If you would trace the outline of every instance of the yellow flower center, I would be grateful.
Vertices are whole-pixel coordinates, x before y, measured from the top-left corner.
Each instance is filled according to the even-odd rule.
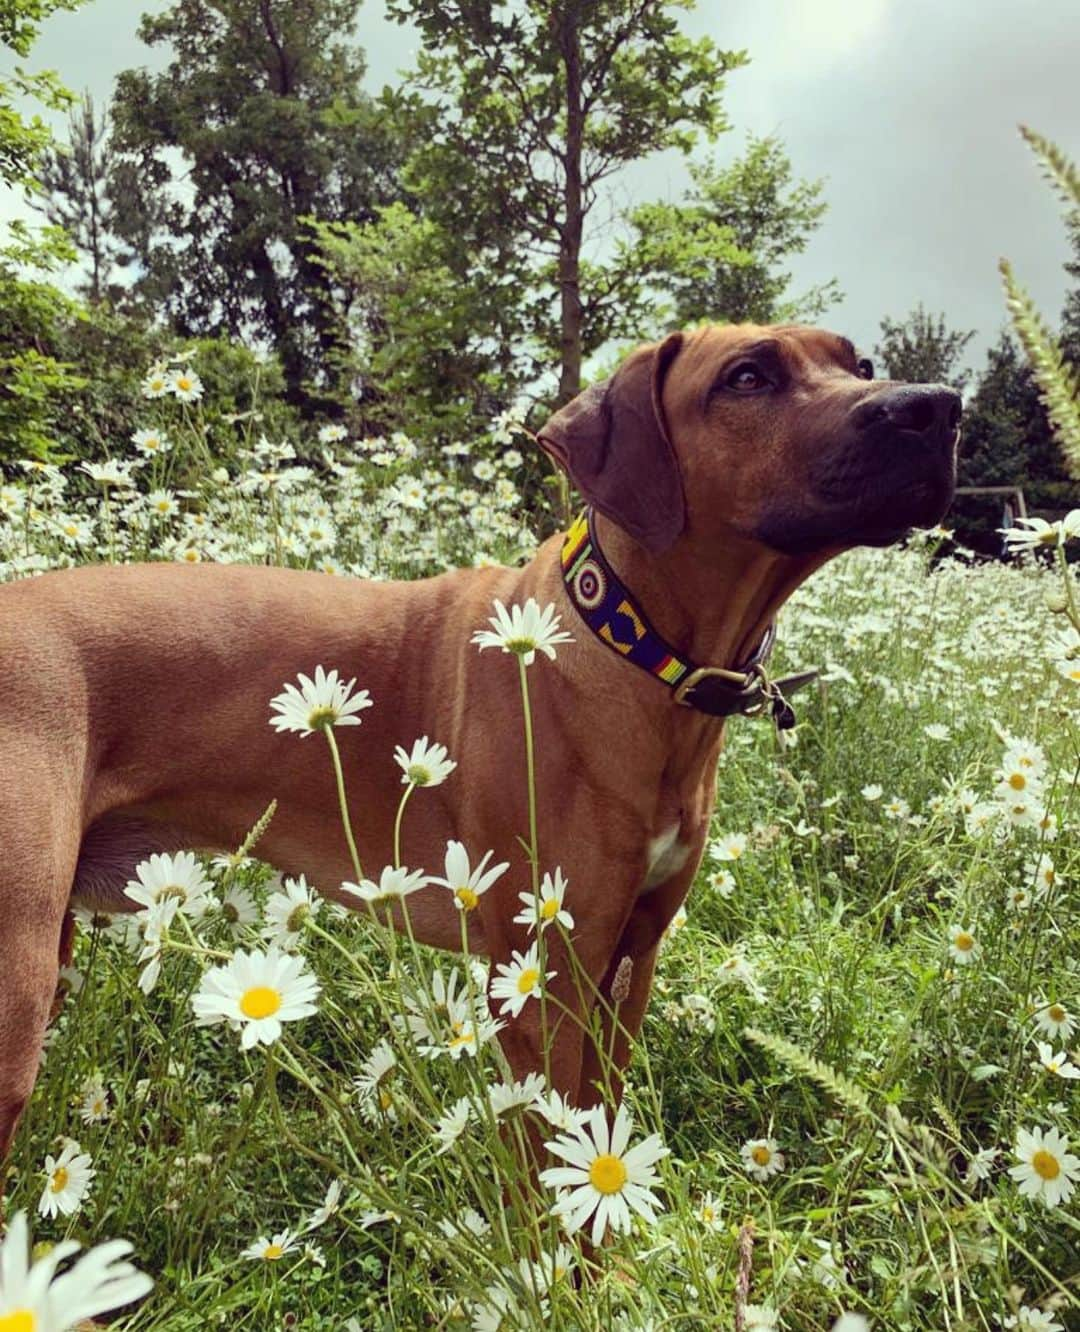
[[[265,1249],[263,1255],[264,1260],[269,1261],[275,1261],[283,1257],[284,1249],[280,1243],[271,1243]]]
[[[476,907],[478,903],[478,894],[473,890],[466,886],[456,888],[454,896],[466,911],[470,911]]]
[[[959,950],[965,952],[970,951],[974,946],[974,938],[968,933],[961,931],[954,937],[954,946]]]
[[[264,986],[256,986],[246,991],[241,998],[239,1006],[245,1016],[252,1019],[263,1019],[271,1016],[281,1008],[281,995],[277,990]]]
[[[757,1166],[764,1167],[771,1161],[771,1153],[769,1149],[761,1144],[753,1148],[750,1155]]]
[[[705,1223],[712,1223],[715,1218],[715,1209],[710,1206],[704,1206],[702,1210],[702,1218]]]
[[[184,551],[183,558],[185,562],[199,562],[200,558],[198,551],[194,549],[190,548]]]
[[[155,507],[159,512],[164,513],[168,512],[171,503],[167,500],[160,500],[156,502]]]
[[[527,968],[520,973],[517,983],[517,989],[519,993],[524,995],[530,993],[537,983],[539,976],[539,970],[536,968]]]
[[[540,915],[542,919],[549,921],[556,916],[560,908],[559,900],[555,897],[551,897],[543,903],[540,909]]]
[[[312,710],[308,716],[307,723],[312,730],[325,729],[332,725],[336,722],[338,714],[332,706],[323,706]]]
[[[385,1089],[379,1089],[379,1101],[381,1109],[385,1112],[390,1110],[393,1105],[393,1099],[389,1092]]]
[[[1027,784],[1027,778],[1023,773],[1017,772],[1012,772],[1008,778],[1008,785],[1013,789],[1018,791],[1026,789]]]
[[[453,1027],[456,1034],[448,1043],[448,1048],[453,1049],[465,1045],[471,1044],[474,1039],[472,1031],[463,1031],[464,1023],[455,1023]]]
[[[38,1325],[37,1320],[33,1312],[27,1309],[21,1309],[0,1315],[0,1332],[34,1332]]]
[[[70,537],[75,537],[78,533],[78,527],[74,524],[67,524],[64,528],[64,533]]]
[[[1057,1024],[1065,1020],[1066,1012],[1062,1006],[1057,1004],[1051,1004],[1047,1010],[1049,1018]]]
[[[190,390],[191,386],[191,381],[185,377],[182,376],[177,378],[176,383],[177,388],[185,392]]]
[[[52,1174],[50,1182],[50,1188],[53,1193],[61,1193],[67,1185],[69,1177],[69,1171],[64,1167],[57,1167]]]
[[[622,1161],[610,1153],[597,1156],[589,1167],[589,1181],[598,1192],[608,1195],[620,1192],[627,1181],[627,1171]]]
[[[1039,1149],[1033,1155],[1031,1164],[1039,1176],[1046,1181],[1051,1181],[1057,1178],[1061,1170],[1060,1163],[1054,1155],[1044,1149]]]

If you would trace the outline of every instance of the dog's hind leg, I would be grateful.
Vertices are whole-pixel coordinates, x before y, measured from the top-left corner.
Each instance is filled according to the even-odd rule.
[[[57,775],[50,764],[18,764],[18,783],[9,781],[0,813],[0,1165],[6,1159],[18,1120],[31,1094],[41,1057],[42,1043],[56,991],[61,952],[71,939],[64,921],[78,852],[79,830],[73,804],[58,790]]]

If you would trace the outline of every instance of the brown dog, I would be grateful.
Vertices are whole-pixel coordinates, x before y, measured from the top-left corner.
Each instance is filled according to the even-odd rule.
[[[493,601],[554,603],[575,640],[529,672],[536,732],[540,867],[565,871],[577,959],[604,995],[622,958],[633,960],[621,1021],[634,1034],[646,1006],[659,937],[690,886],[708,830],[723,723],[614,650],[588,627],[564,582],[556,537],[525,568],[466,570],[415,583],[368,583],[269,568],[151,565],[58,572],[0,588],[0,630],[5,686],[0,706],[0,745],[5,777],[0,809],[0,1161],[33,1086],[71,901],[113,911],[133,906],[121,893],[137,862],[156,849],[234,848],[274,797],[280,804],[259,852],[286,872],[304,872],[330,896],[352,874],[325,745],[276,733],[268,723],[268,699],[318,663],[354,676],[375,700],[358,729],[339,732],[358,843],[369,871],[390,862],[398,785],[392,750],[424,734],[445,744],[460,766],[448,781],[412,800],[405,823],[404,862],[435,870],[451,837],[513,865],[471,917],[471,946],[502,962],[527,939],[512,919],[529,876],[516,837],[528,831],[518,675],[510,658],[470,645],[471,632],[487,624]],[[665,641],[695,663],[726,669],[750,659],[783,600],[827,558],[858,543],[884,544],[941,517],[952,495],[961,400],[950,388],[874,382],[847,340],[805,327],[705,327],[635,351],[607,384],[589,389],[551,419],[539,437],[596,510],[595,534],[610,564]],[[598,1065],[578,1023],[564,1019],[553,1037],[552,1080],[577,1104],[592,1101]],[[408,899],[415,933],[425,943],[457,949],[459,916],[446,889],[430,886]],[[499,1037],[517,1075],[540,1066],[539,1004],[529,1004]],[[551,937],[552,991],[572,1009],[578,1002],[567,959]]]

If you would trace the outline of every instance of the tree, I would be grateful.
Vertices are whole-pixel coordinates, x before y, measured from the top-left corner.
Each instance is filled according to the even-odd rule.
[[[601,317],[614,306],[611,287],[626,277],[582,260],[601,186],[618,169],[665,148],[690,149],[699,130],[710,139],[727,127],[720,106],[724,75],[746,62],[744,52],[721,52],[709,40],[693,41],[680,32],[675,14],[688,0],[518,0],[513,4],[449,0],[387,0],[390,15],[416,24],[423,44],[412,89],[391,99],[423,141],[410,157],[405,180],[427,215],[460,241],[460,251],[484,262],[491,284],[532,290],[532,303],[514,311],[512,324],[492,330],[497,341],[525,333],[526,343],[556,352],[559,366],[558,403],[580,391],[583,355],[609,336]]]
[[[60,322],[71,313],[74,304],[55,287],[31,274],[46,275],[73,257],[69,242],[60,230],[50,226],[34,236],[22,222],[8,224],[8,238],[0,250],[0,459],[47,455],[54,442],[53,428],[59,414],[58,391],[80,388],[83,382],[51,348],[51,337]],[[52,72],[28,74],[18,69],[12,77],[0,78],[0,184],[32,190],[41,157],[51,138],[48,128],[36,115],[30,120],[15,106],[15,98],[31,98],[54,110],[71,104],[72,97]],[[28,56],[41,21],[56,10],[76,8],[81,0],[0,0],[0,50],[20,58]]]
[[[69,118],[69,137],[67,145],[52,144],[43,153],[39,173],[42,195],[38,206],[51,223],[62,228],[90,268],[82,292],[92,304],[99,304],[106,294],[110,277],[122,251],[117,239],[114,201],[116,168],[115,153],[109,141],[108,115],[97,117],[91,96],[85,92]]]
[[[928,313],[920,302],[904,321],[895,321],[886,317],[881,322],[882,337],[875,349],[875,356],[883,364],[890,379],[921,383],[944,383],[962,391],[969,381],[971,372],[959,364],[965,349],[975,334],[975,330],[964,332],[949,330],[943,313],[935,317]]]
[[[651,286],[674,301],[672,319],[678,326],[706,319],[724,322],[786,322],[815,319],[841,295],[834,279],[794,299],[786,296],[791,276],[778,269],[790,254],[801,253],[826,212],[822,181],[794,181],[791,163],[776,137],[750,138],[746,154],[725,168],[711,162],[690,166],[693,188],[685,204],[651,203],[637,207],[629,217],[635,234],[624,250],[626,262],[636,264]]]
[[[334,324],[325,298],[326,270],[319,263],[307,218],[371,220],[377,206],[395,198],[398,152],[388,120],[360,89],[365,60],[350,42],[361,0],[176,0],[164,14],[144,16],[139,31],[147,45],[171,45],[174,58],[161,74],[132,69],[120,74],[113,109],[115,142],[125,156],[130,191],[127,206],[118,212],[118,229],[144,268],[136,289],[163,308],[184,335],[224,330],[232,337],[271,342],[282,360],[291,401],[308,404],[334,395],[324,370],[336,349]],[[179,150],[185,161],[184,190],[175,190],[169,158]]]

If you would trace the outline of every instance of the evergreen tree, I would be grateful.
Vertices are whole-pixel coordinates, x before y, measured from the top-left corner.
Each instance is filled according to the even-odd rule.
[[[116,144],[124,152],[128,190],[116,226],[143,268],[136,287],[166,312],[184,335],[224,330],[231,336],[271,343],[283,363],[290,401],[311,405],[313,397],[334,397],[326,372],[336,350],[335,322],[328,311],[326,269],[319,263],[308,219],[366,219],[396,195],[397,149],[386,117],[360,89],[365,60],[351,39],[362,0],[176,0],[163,14],[143,16],[139,31],[146,44],[171,46],[173,60],[161,74],[132,69],[120,74],[113,109]],[[174,187],[171,163],[178,151],[184,160],[183,188]]]
[[[970,380],[971,372],[960,365],[965,348],[975,335],[975,330],[961,332],[948,329],[944,313],[934,317],[928,313],[920,302],[903,321],[895,321],[887,317],[881,321],[882,338],[875,349],[875,356],[893,380],[922,383],[944,383],[962,391]]]
[[[115,232],[114,204],[110,193],[115,169],[115,154],[109,142],[108,114],[98,118],[90,95],[85,93],[70,114],[68,144],[51,144],[43,155],[39,170],[39,179],[42,192],[37,205],[52,224],[63,228],[89,269],[81,290],[91,303],[98,304],[107,294],[112,273],[122,251]]]

